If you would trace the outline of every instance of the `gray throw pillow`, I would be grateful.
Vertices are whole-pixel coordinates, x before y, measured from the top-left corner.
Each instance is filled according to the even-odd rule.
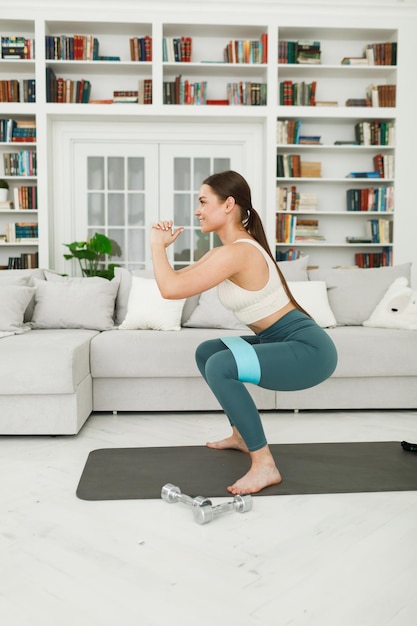
[[[360,268],[342,269],[315,269],[308,272],[310,280],[324,280],[327,284],[329,304],[334,314],[338,325],[362,325],[364,321],[368,319],[373,311],[395,279],[402,276],[410,280],[411,262],[396,266],[364,269]]]

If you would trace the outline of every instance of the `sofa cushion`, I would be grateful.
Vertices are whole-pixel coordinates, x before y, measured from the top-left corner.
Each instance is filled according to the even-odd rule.
[[[332,377],[345,377],[354,379],[366,377],[395,377],[408,376],[413,377],[417,376],[417,333],[412,331],[376,328],[370,328],[362,326],[339,326],[339,327],[326,330],[334,342],[338,353],[338,365]],[[355,393],[354,387],[351,393]]]
[[[73,393],[81,381],[89,375],[90,367],[90,341],[97,333],[91,330],[77,329],[71,329],[55,330],[38,330],[2,339],[0,353],[0,394],[4,395],[23,394],[54,394]],[[11,363],[19,365],[11,367]]]
[[[160,292],[155,279],[151,278],[141,278],[133,275],[128,302],[126,317],[119,327],[120,330],[144,329],[155,330],[180,331],[181,318],[182,310],[184,305],[185,299],[176,299],[172,300],[163,298]]]
[[[417,330],[417,291],[411,289],[408,285],[407,279],[403,277],[398,277],[388,289],[380,302],[376,307],[369,318],[363,322],[363,326],[402,329]]]
[[[114,313],[116,296],[119,283],[115,281],[109,281],[100,277],[82,278],[67,278],[59,277],[52,280],[43,281],[35,279],[36,291],[35,296],[35,304],[31,324],[33,328],[41,329],[54,328],[82,328],[100,330],[111,329],[114,325]]]
[[[336,326],[337,322],[329,304],[325,281],[288,281],[288,285],[292,294],[299,305],[307,311],[316,322],[319,325],[324,328]]]
[[[247,326],[238,320],[235,315],[222,304],[218,296],[217,286],[202,293],[195,308],[192,312],[188,319],[183,322],[183,327],[196,328],[211,328],[247,330]]]
[[[330,306],[339,325],[361,325],[370,315],[388,288],[397,277],[404,276],[409,280],[410,276],[411,262],[396,266],[364,269],[360,268],[344,269],[322,269],[308,270],[310,280],[324,280],[327,285]]]
[[[12,270],[2,271],[0,275],[0,285],[23,285],[33,287],[35,286],[34,279],[45,280],[44,270],[37,268],[32,269]],[[35,298],[34,293],[25,311],[24,320],[26,322],[30,321],[32,316],[35,302]]]
[[[29,326],[24,324],[24,315],[28,305],[32,298],[34,293],[34,288],[28,286],[12,284],[8,285],[0,285],[0,332],[7,332],[20,333],[26,330],[30,330]]]
[[[127,330],[122,332],[116,329],[97,335],[91,342],[91,371],[93,378],[133,378],[142,377],[146,378],[183,377],[193,377],[201,375],[195,363],[195,351],[198,345],[205,340],[225,336],[225,331],[220,329],[203,329],[192,328],[181,330],[177,332],[164,331],[156,332],[145,330]],[[241,331],[228,330],[227,334],[243,335]],[[252,335],[251,331],[247,330],[245,335]]]

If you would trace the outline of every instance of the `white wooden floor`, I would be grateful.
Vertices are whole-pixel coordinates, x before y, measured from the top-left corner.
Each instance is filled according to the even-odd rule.
[[[256,497],[252,511],[241,515],[231,512],[205,526],[196,525],[187,507],[156,501],[87,502],[76,498],[75,491],[89,452],[97,448],[174,445],[200,445],[227,432],[224,416],[218,413],[201,415],[181,414],[155,414],[93,415],[76,437],[0,437],[0,621],[3,626],[171,626],[206,626],[213,624],[239,626],[414,626],[417,622],[417,492],[267,497]],[[357,412],[265,414],[264,422],[270,443],[399,440],[417,441],[417,412],[377,412]]]

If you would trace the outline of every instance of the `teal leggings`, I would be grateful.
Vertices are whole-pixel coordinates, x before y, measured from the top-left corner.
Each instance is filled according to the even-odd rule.
[[[309,388],[322,382],[332,374],[337,365],[337,353],[334,345],[328,334],[310,318],[295,308],[270,327],[256,335],[242,337],[254,350],[253,356],[255,368],[260,374],[258,385],[263,388],[280,391],[291,391]],[[196,362],[201,373],[225,412],[232,426],[236,427],[250,451],[255,451],[265,446],[267,442],[258,410],[238,371],[239,360],[220,338],[206,341],[199,345],[196,351]]]

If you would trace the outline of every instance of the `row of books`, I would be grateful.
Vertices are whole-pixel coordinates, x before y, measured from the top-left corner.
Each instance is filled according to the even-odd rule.
[[[174,81],[163,81],[163,103],[169,105],[173,104],[194,105],[203,105],[207,103],[207,81],[195,82],[194,83],[187,80],[182,80],[182,76],[177,76]]]
[[[37,176],[37,156],[35,150],[21,150],[23,151],[8,153],[3,153],[4,176]]]
[[[279,90],[280,100],[280,104],[284,106],[315,106],[316,102],[316,97],[317,81],[312,81],[311,83],[307,83],[304,81],[298,82],[294,82],[291,80],[285,80],[280,82]]]
[[[321,43],[318,41],[294,41],[280,40],[278,44],[278,63],[294,63],[317,64],[321,64]]]
[[[275,256],[277,262],[282,261],[291,261],[296,260],[302,257],[303,255],[301,251],[294,248],[291,248],[285,251],[277,250]]]
[[[130,53],[131,61],[149,62],[152,61],[152,37],[148,35],[141,37],[133,37],[129,39],[130,47]]]
[[[293,213],[289,213],[285,214],[276,214],[276,243],[302,243],[323,241],[325,238],[319,233],[319,223],[318,219],[301,218]]]
[[[230,105],[262,106],[267,104],[267,83],[249,82],[239,81],[241,82],[227,83],[227,98]]]
[[[388,84],[378,85],[372,84],[369,88],[367,95],[373,107],[396,107],[396,84]]]
[[[164,37],[162,44],[163,62],[191,62],[192,56],[192,38],[187,36],[183,36],[179,37]]]
[[[311,161],[302,161],[300,155],[296,154],[277,154],[276,161],[276,173],[277,177],[290,178],[320,178],[322,174],[321,167],[321,162]]]
[[[224,49],[223,60],[227,63],[262,64],[267,63],[268,36],[267,33],[263,33],[260,40],[231,40]]]
[[[366,230],[366,234],[370,236],[372,243],[376,243],[387,244],[392,242],[393,238],[393,224],[392,220],[381,218],[373,218],[375,219],[368,220],[365,226]]]
[[[1,36],[1,59],[35,59],[35,43],[34,39],[21,36]]]
[[[0,102],[12,102],[16,103],[20,102],[29,103],[36,101],[36,83],[35,79],[23,79],[20,81],[17,79],[10,79],[8,80],[0,80]]]
[[[362,56],[354,56],[344,57],[341,62],[344,65],[397,65],[397,42],[382,42],[378,43],[369,44],[364,48]]]
[[[301,135],[301,128],[302,124],[300,120],[278,120],[277,125],[277,143],[283,145],[291,144],[308,145],[321,145],[321,135]]]
[[[0,118],[0,142],[32,142],[36,141],[36,123],[34,119],[17,120],[10,118]]]
[[[379,173],[379,178],[387,178],[391,179],[394,178],[394,155],[390,154],[386,154],[378,153],[373,158],[374,170]]]
[[[392,252],[391,248],[387,247],[380,252],[371,252],[373,253],[361,252],[355,253],[355,264],[360,268],[371,268],[391,266],[393,263]]]
[[[45,38],[45,58],[48,60],[79,60],[86,61],[99,60],[99,42],[97,38],[92,35],[75,35],[71,36],[65,35],[47,35]]]
[[[6,240],[9,243],[37,243],[38,239],[38,222],[19,222],[17,223],[9,223],[5,224],[5,228]]]
[[[318,202],[317,194],[298,191],[295,185],[281,187],[280,185],[276,189],[276,206],[278,211],[292,211],[313,212],[317,210]]]
[[[33,269],[39,267],[39,257],[37,252],[32,253],[23,253],[17,257],[8,257],[8,269]]]
[[[394,121],[374,120],[372,121],[364,121],[356,123],[354,127],[356,143],[360,145],[378,145],[395,146],[395,126]]]
[[[47,67],[46,70],[46,96],[47,102],[62,103],[75,103],[84,104],[90,102],[91,84],[89,80],[85,79],[76,80],[66,79],[61,77],[57,78],[55,74],[51,68]]]
[[[365,211],[392,212],[394,209],[394,186],[389,186],[387,187],[378,187],[356,188],[348,189],[346,192],[346,205],[348,211]]]
[[[15,210],[38,210],[37,191],[37,187],[34,185],[20,185],[13,188],[13,205]]]

